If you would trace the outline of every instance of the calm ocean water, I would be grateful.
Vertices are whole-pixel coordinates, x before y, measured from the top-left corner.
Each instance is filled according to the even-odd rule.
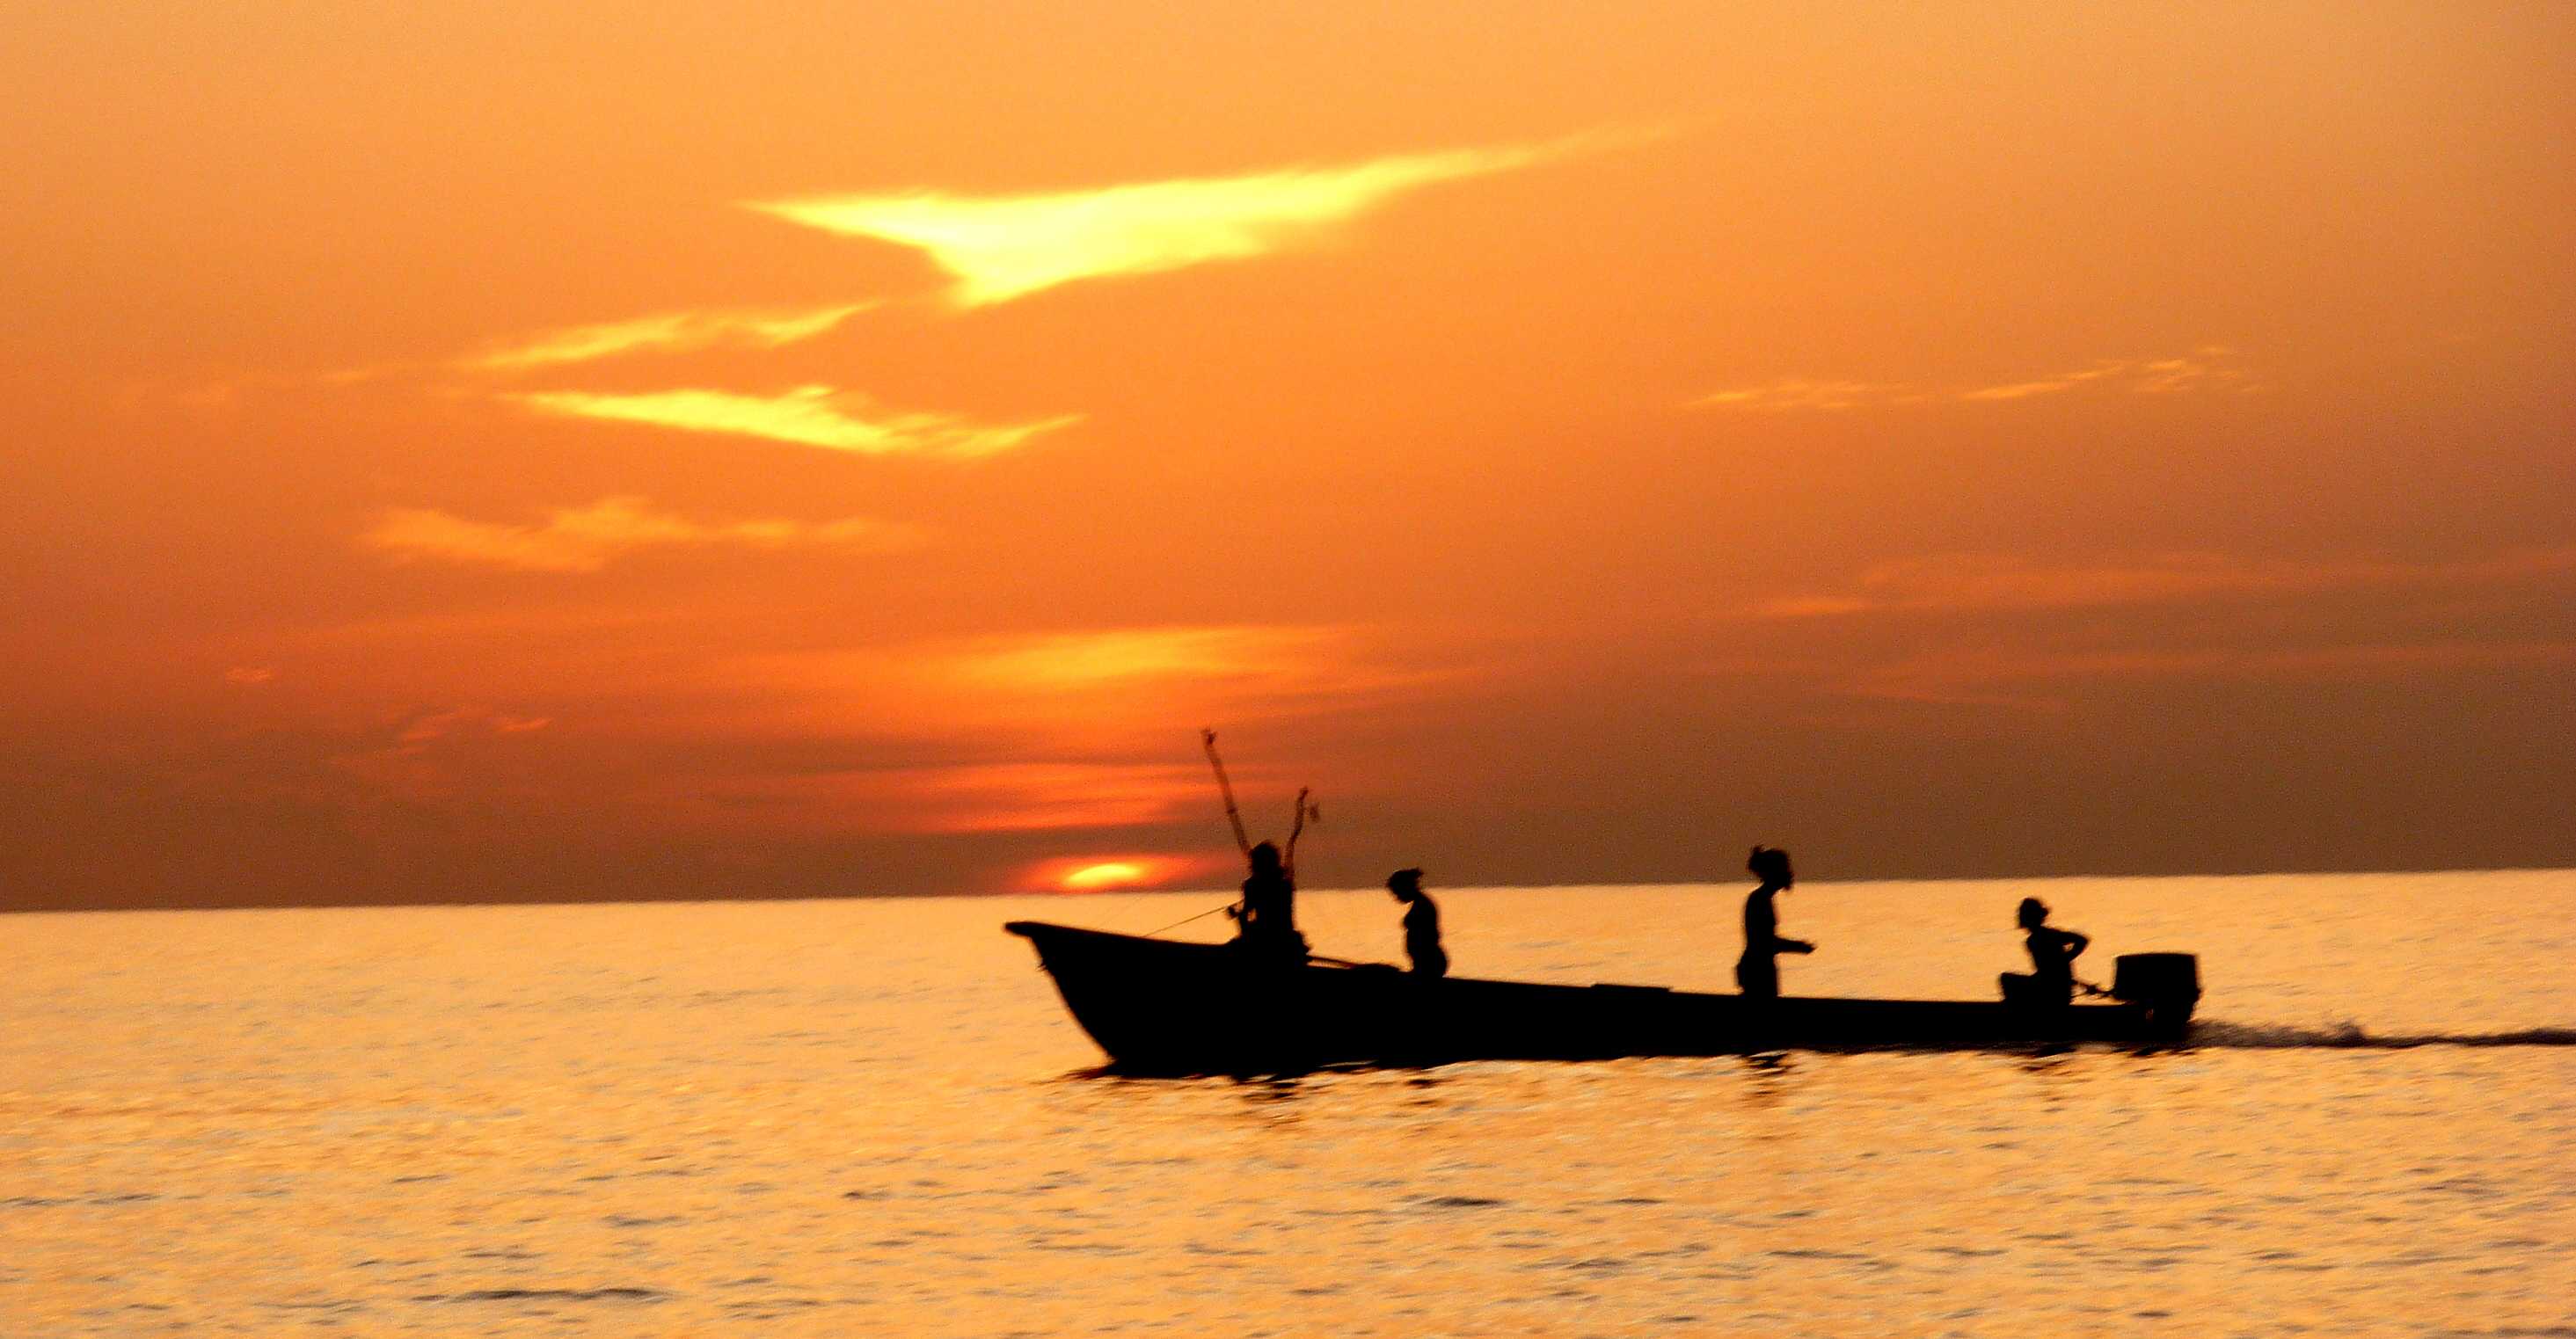
[[[0,918],[0,1335],[405,1334],[974,1336],[1091,1334],[2576,1335],[2576,872],[1800,886],[1781,900],[1783,930],[1823,946],[1783,965],[1789,994],[1986,995],[2019,955],[2012,904],[2034,892],[2096,940],[2091,975],[2119,951],[2183,948],[2203,955],[2205,1043],[2173,1054],[1874,1054],[1585,1064],[1484,1064],[1257,1082],[1111,1080],[1003,920],[1025,916],[1143,932],[1212,903],[1206,896],[57,915]],[[1459,974],[1728,988],[1741,888],[1438,889]],[[1397,957],[1397,908],[1375,892],[1305,894],[1300,916],[1319,953]]]

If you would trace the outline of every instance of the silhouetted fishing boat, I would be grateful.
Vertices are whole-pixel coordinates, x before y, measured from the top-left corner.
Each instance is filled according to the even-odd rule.
[[[1789,997],[1772,1000],[1621,984],[1563,985],[1460,978],[1422,979],[1391,967],[1322,961],[1299,964],[1258,961],[1231,945],[1182,942],[1017,920],[1004,928],[1031,941],[1075,1019],[1122,1072],[1171,1075],[1296,1073],[1333,1065],[1424,1065],[1476,1059],[1559,1060],[1742,1054],[1780,1050],[1961,1049],[2088,1041],[2167,1045],[2184,1039],[2199,995],[2194,958],[2184,954],[2137,954],[2118,959],[2112,1002],[2035,1007],[1993,1002]]]

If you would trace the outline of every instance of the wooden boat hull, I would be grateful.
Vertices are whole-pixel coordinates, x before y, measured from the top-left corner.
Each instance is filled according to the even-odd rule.
[[[1176,1075],[1296,1073],[1334,1065],[1428,1065],[1475,1059],[1565,1060],[1742,1054],[1779,1050],[1974,1049],[2085,1041],[2164,1045],[2183,1039],[2190,1007],[2159,1011],[2128,1003],[2029,1008],[1989,1002],[1786,997],[1774,1000],[1616,984],[1560,985],[1460,978],[1421,979],[1389,967],[1263,962],[1230,945],[1184,943],[1023,921],[1004,928],[1031,941],[1073,1016],[1121,1072]]]

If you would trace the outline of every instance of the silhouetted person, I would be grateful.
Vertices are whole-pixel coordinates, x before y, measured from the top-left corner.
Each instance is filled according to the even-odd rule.
[[[2060,1008],[2070,1003],[2075,989],[2071,962],[2089,946],[2089,938],[2078,932],[2047,926],[2048,907],[2037,898],[2024,898],[2017,907],[2017,923],[2026,933],[2026,944],[2034,969],[2031,975],[2008,973],[2001,977],[2006,1002]]]
[[[1814,952],[1814,944],[1777,935],[1773,896],[1791,887],[1794,880],[1787,852],[1755,845],[1746,865],[1760,880],[1760,885],[1747,897],[1743,916],[1745,947],[1736,967],[1738,985],[1745,998],[1775,999],[1779,995],[1776,955],[1783,953],[1808,954]]]
[[[1237,943],[1262,956],[1301,962],[1309,955],[1305,939],[1295,930],[1293,909],[1294,883],[1284,867],[1278,846],[1266,840],[1249,849],[1250,875],[1242,884],[1242,902],[1231,911],[1240,926]]]
[[[1430,978],[1443,977],[1448,969],[1448,958],[1442,945],[1438,907],[1421,889],[1422,870],[1409,867],[1391,874],[1386,882],[1387,889],[1398,902],[1406,905],[1403,921],[1406,951],[1414,974]]]

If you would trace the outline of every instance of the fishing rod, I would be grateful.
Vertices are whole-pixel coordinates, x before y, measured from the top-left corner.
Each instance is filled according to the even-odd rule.
[[[1395,969],[1384,964],[1366,963],[1322,955],[1309,954],[1304,961],[1344,968],[1365,968],[1384,967],[1388,970]],[[1151,937],[1232,908],[1232,903],[1225,906],[1213,907],[1148,933],[1146,937]]]
[[[1228,904],[1211,908],[1155,930],[1147,932],[1147,937],[1163,934],[1168,931],[1218,913],[1232,909],[1234,904]]]
[[[1219,787],[1223,807],[1240,852],[1248,860],[1252,856],[1253,845],[1243,821],[1229,777],[1216,746],[1216,731],[1204,726],[1201,731],[1203,748]],[[1310,821],[1320,822],[1320,808],[1311,802],[1311,788],[1300,788],[1295,799],[1291,830],[1281,857],[1281,873],[1294,885],[1294,855],[1300,837]],[[1243,904],[1239,901],[1222,907],[1212,908],[1149,933],[1160,934],[1222,911],[1240,912]]]
[[[1242,820],[1229,778],[1216,747],[1216,734],[1213,728],[1202,728],[1202,745],[1220,789],[1224,809],[1241,852],[1249,860],[1252,845]],[[1148,936],[1159,935],[1217,913],[1236,910],[1238,902],[1211,908],[1150,932]],[[1301,795],[1300,802],[1302,807],[1305,798]]]
[[[1229,779],[1216,747],[1216,732],[1211,728],[1202,728],[1203,747],[1219,786],[1225,812],[1242,853],[1248,860],[1252,845],[1242,820]],[[1299,800],[1302,809],[1305,797],[1302,791]]]

